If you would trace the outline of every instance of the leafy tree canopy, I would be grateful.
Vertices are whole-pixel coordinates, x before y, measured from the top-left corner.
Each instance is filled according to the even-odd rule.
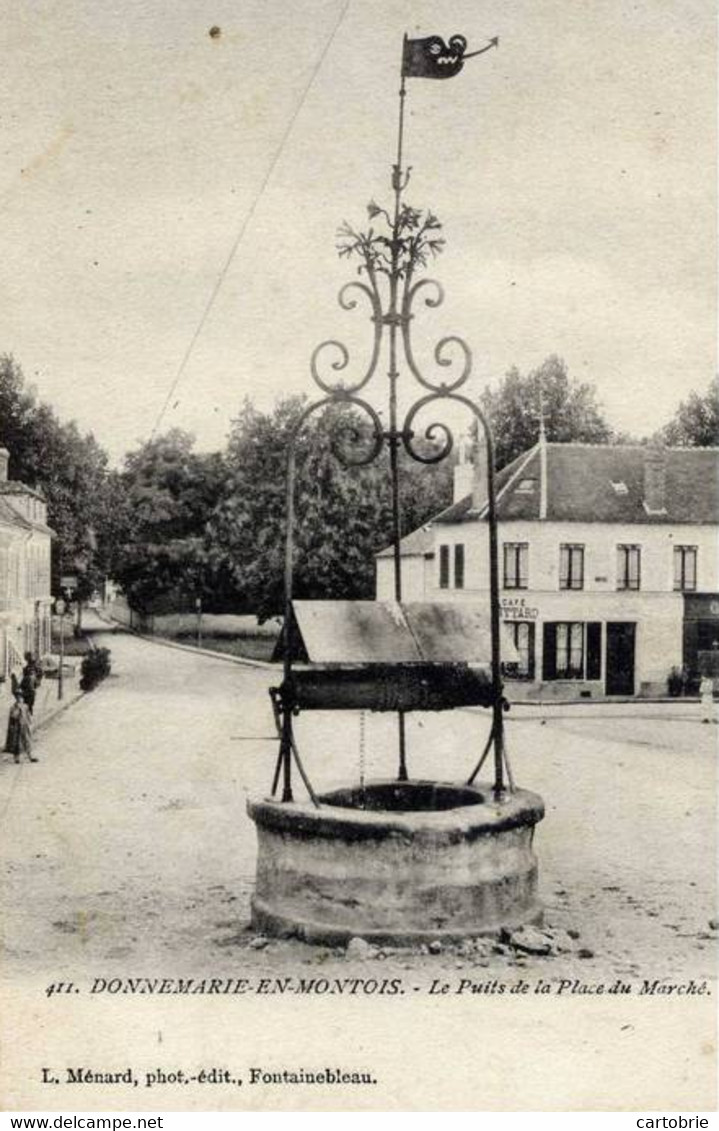
[[[53,588],[57,591],[61,572],[74,572],[79,578],[78,596],[83,600],[90,595],[103,575],[107,546],[105,535],[107,512],[105,493],[107,478],[107,456],[91,434],[82,435],[75,423],[61,423],[51,408],[38,399],[34,389],[27,385],[20,365],[9,355],[0,355],[0,442],[10,453],[10,477],[42,490],[48,505],[48,522],[56,534],[53,544]]]
[[[486,390],[480,400],[492,426],[495,441],[497,468],[503,467],[536,443],[539,436],[540,416],[543,412],[547,440],[558,442],[608,443],[615,438],[599,407],[594,386],[569,377],[565,361],[552,354],[537,368],[524,377],[516,367],[511,368],[496,390]]]
[[[374,596],[374,555],[392,540],[391,492],[386,451],[367,467],[342,467],[334,451],[347,451],[348,432],[355,432],[361,444],[367,442],[363,422],[351,413],[326,412],[323,416],[310,416],[298,439],[295,517],[294,593],[299,598],[368,598]],[[230,574],[239,597],[262,618],[282,611],[287,456],[290,434],[304,405],[303,399],[290,398],[279,403],[272,413],[260,413],[248,401],[232,427],[227,456],[226,491],[209,524],[207,544],[214,569]],[[449,466],[423,467],[403,458],[399,467],[405,531],[413,530],[451,501]]]
[[[672,420],[661,430],[660,437],[669,446],[692,447],[710,447],[719,445],[719,378],[715,378],[704,393],[692,392],[686,400],[681,402]]]
[[[201,456],[193,451],[194,437],[178,428],[151,439],[126,456],[124,470],[112,480],[117,502],[115,543],[116,549],[112,566],[113,577],[120,583],[131,605],[148,612],[162,600],[169,608],[182,606],[200,596],[211,608],[215,596],[204,544],[205,530],[209,516],[217,504],[224,484],[224,461],[219,452]]]

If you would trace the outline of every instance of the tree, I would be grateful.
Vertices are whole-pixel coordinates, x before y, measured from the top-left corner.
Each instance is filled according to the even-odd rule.
[[[224,462],[220,454],[200,455],[193,452],[194,437],[179,429],[172,429],[166,434],[153,438],[126,456],[124,469],[111,483],[120,508],[114,540],[116,546],[111,567],[113,576],[122,587],[132,607],[145,612],[157,607],[159,600],[172,609],[188,605],[199,596],[210,608],[214,594],[205,549],[205,527],[221,493],[224,477]]]
[[[681,402],[673,419],[660,431],[660,437],[667,445],[685,447],[710,447],[719,445],[719,378],[714,378],[703,395],[693,391],[686,400]]]
[[[371,598],[374,594],[374,555],[392,540],[391,488],[386,450],[369,466],[343,468],[336,456],[336,450],[347,452],[348,432],[356,433],[360,445],[369,440],[362,420],[354,414],[329,410],[321,417],[311,416],[298,438],[295,519],[294,595],[299,598]],[[248,401],[233,425],[227,453],[226,491],[209,524],[207,544],[213,569],[234,583],[238,603],[263,618],[282,611],[286,507],[286,464],[290,435],[305,402],[297,397],[281,401],[271,415],[258,412]],[[403,457],[400,466],[400,490],[405,501],[403,530],[410,532],[451,501],[449,466],[420,466]]]
[[[503,467],[536,443],[539,437],[540,417],[543,411],[547,440],[559,442],[577,441],[593,443],[608,443],[614,438],[611,428],[604,418],[598,405],[594,386],[569,377],[565,362],[552,354],[537,368],[524,377],[516,367],[511,368],[496,390],[486,390],[481,397],[481,403],[492,427],[495,441],[497,467]]]
[[[77,595],[80,601],[87,599],[101,579],[102,569],[98,532],[103,526],[106,509],[107,456],[91,434],[82,435],[74,422],[61,423],[51,408],[39,400],[34,390],[26,385],[21,366],[9,355],[0,355],[0,443],[10,452],[10,472],[13,478],[40,489],[47,501],[49,524],[55,532],[52,553],[52,580],[54,592],[59,590],[59,578],[62,573],[74,573],[78,578]]]

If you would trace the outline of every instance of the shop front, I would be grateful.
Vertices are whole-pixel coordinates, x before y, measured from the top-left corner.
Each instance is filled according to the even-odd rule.
[[[504,667],[508,698],[518,701],[537,698],[544,700],[591,699],[665,696],[670,670],[682,664],[682,595],[558,594],[538,593],[501,598],[502,618],[519,655],[519,662]],[[704,627],[694,648],[711,646],[711,635]],[[719,642],[719,615],[714,619],[715,637]]]
[[[690,692],[697,693],[701,676],[704,672],[713,653],[719,653],[719,593],[694,593],[684,595],[683,650],[683,665],[687,687]]]

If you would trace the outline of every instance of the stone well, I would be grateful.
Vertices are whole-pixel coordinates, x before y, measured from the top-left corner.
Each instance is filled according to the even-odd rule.
[[[321,807],[268,800],[248,804],[248,813],[256,824],[258,839],[257,879],[252,905],[252,922],[257,931],[276,936],[294,936],[313,943],[340,944],[355,936],[385,944],[471,937],[542,920],[537,895],[537,864],[532,845],[535,826],[545,813],[540,796],[520,789],[496,803],[490,786],[470,786],[424,781],[379,781],[362,787],[344,788],[320,796]]]

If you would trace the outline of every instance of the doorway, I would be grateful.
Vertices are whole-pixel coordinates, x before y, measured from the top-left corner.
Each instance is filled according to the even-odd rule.
[[[635,686],[635,646],[636,624],[627,622],[607,622],[606,657],[606,673],[605,690],[607,695],[633,695]]]

